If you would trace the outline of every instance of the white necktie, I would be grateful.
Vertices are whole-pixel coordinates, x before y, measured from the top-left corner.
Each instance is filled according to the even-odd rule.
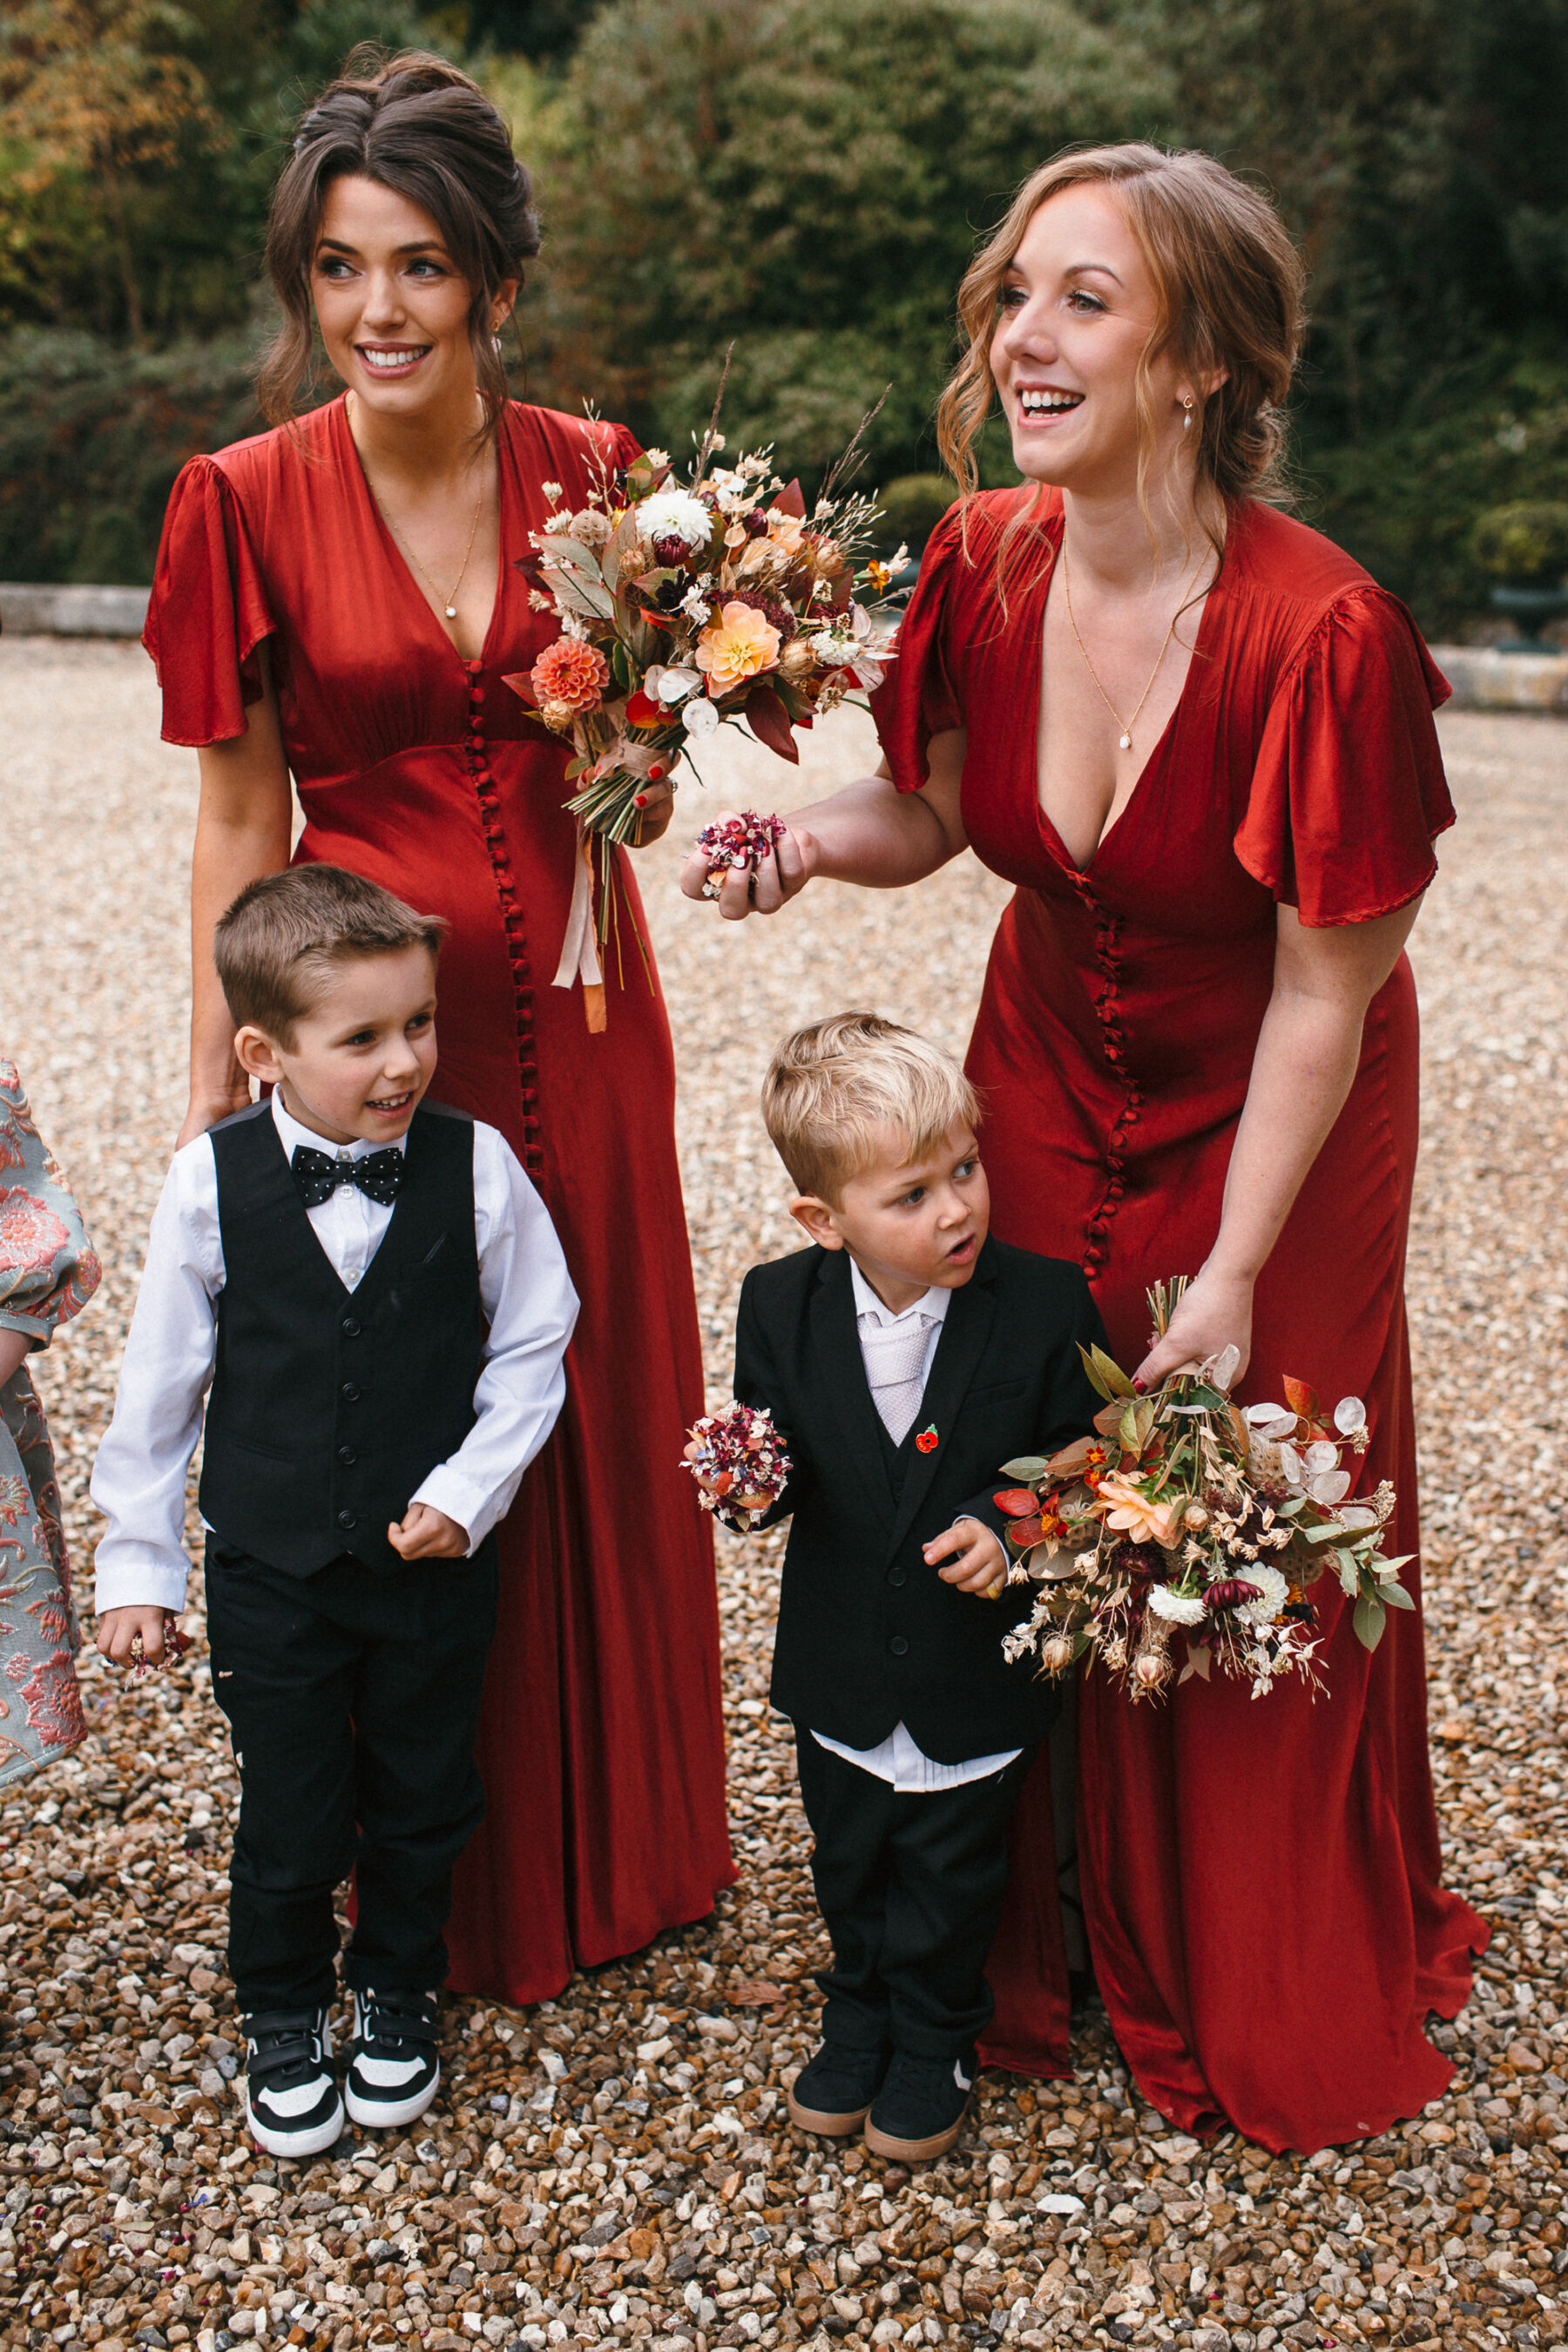
[[[862,1353],[874,1404],[894,1444],[901,1444],[919,1410],[924,1385],[923,1374],[930,1333],[937,1318],[915,1312],[890,1327],[881,1323],[874,1314],[866,1311],[857,1319]]]

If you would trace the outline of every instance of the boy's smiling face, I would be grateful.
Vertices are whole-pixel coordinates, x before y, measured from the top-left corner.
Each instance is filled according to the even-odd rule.
[[[989,1229],[989,1192],[974,1134],[967,1124],[955,1124],[931,1150],[911,1159],[907,1135],[888,1125],[873,1129],[878,1153],[871,1164],[844,1182],[837,1205],[816,1196],[796,1196],[790,1212],[821,1246],[847,1250],[879,1298],[893,1313],[900,1313],[933,1286],[955,1290],[968,1283]]]
[[[235,1054],[250,1075],[279,1087],[283,1107],[298,1122],[339,1147],[361,1139],[382,1145],[404,1137],[436,1068],[436,959],[426,947],[419,946],[346,959],[334,966],[309,1009],[299,1016],[287,1045],[251,1024],[237,1031]]]

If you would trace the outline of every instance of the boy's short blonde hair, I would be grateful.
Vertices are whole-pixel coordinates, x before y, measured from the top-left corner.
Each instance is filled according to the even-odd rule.
[[[775,1052],[763,1084],[761,1108],[771,1139],[798,1192],[838,1206],[844,1184],[873,1163],[878,1154],[877,1128],[891,1128],[905,1139],[910,1160],[924,1156],[956,1125],[973,1126],[978,1119],[978,1098],[967,1076],[945,1053],[914,1033],[872,1013],[853,1011],[828,1017],[787,1037]]]

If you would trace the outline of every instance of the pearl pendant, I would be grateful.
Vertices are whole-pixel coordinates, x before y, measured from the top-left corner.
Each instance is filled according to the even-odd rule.
[[[1123,732],[1119,739],[1121,747],[1124,751],[1131,749],[1131,739],[1130,733]]]
[[[457,618],[457,609],[455,604],[449,604],[446,608],[446,617],[450,618]]]

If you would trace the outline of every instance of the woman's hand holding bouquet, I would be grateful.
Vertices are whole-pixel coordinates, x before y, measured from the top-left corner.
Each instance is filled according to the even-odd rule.
[[[1009,1657],[1037,1653],[1043,1672],[1060,1675],[1092,1652],[1135,1697],[1158,1696],[1177,1677],[1172,1641],[1181,1632],[1186,1650],[1178,1680],[1218,1667],[1261,1696],[1290,1672],[1320,1688],[1310,1586],[1331,1566],[1354,1606],[1354,1631],[1368,1649],[1377,1645],[1389,1607],[1413,1607],[1396,1574],[1410,1556],[1384,1558],[1381,1539],[1396,1498],[1388,1481],[1366,1499],[1350,1500],[1353,1476],[1342,1456],[1364,1453],[1369,1439],[1361,1401],[1347,1397],[1326,1415],[1312,1390],[1287,1379],[1285,1403],[1234,1407],[1226,1391],[1237,1374],[1240,1352],[1233,1345],[1195,1371],[1174,1372],[1145,1396],[1100,1349],[1084,1353],[1087,1373],[1107,1403],[1096,1418],[1096,1433],[1047,1460],[1029,1458],[1002,1465],[1021,1485],[998,1494],[1015,1558],[1010,1580],[1035,1580],[1040,1588],[1032,1619],[1004,1638]],[[1181,1279],[1150,1292],[1157,1331],[1171,1329],[1185,1285]]]

